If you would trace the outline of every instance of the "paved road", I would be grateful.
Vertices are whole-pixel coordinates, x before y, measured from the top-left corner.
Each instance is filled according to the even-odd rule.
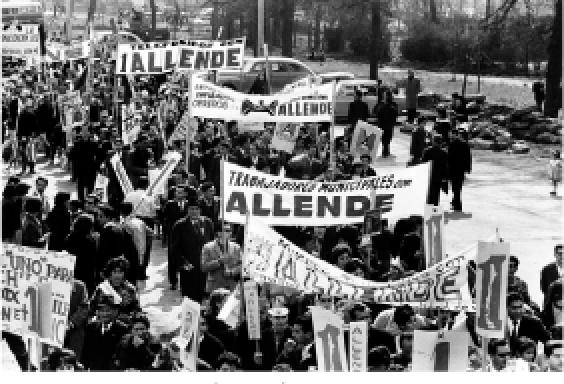
[[[501,237],[510,242],[511,252],[519,257],[521,262],[518,274],[528,283],[532,298],[540,304],[542,296],[539,285],[539,277],[542,266],[553,260],[553,245],[562,240],[562,200],[549,197],[550,186],[547,180],[538,173],[528,171],[517,155],[509,155],[504,153],[494,154],[489,152],[474,151],[473,171],[463,189],[463,204],[464,212],[459,214],[448,213],[446,225],[446,246],[448,254],[454,254],[494,235],[498,227]],[[172,292],[168,288],[166,249],[162,248],[161,240],[153,242],[153,253],[148,271],[149,279],[140,285],[140,297],[142,306],[149,314],[155,334],[169,333],[179,326],[180,305],[181,298],[178,291]],[[392,157],[385,159],[377,159],[375,167],[405,166],[408,159],[409,143],[409,136],[396,130],[391,146]],[[58,190],[72,191],[76,195],[74,184],[69,181],[69,175],[58,167],[39,164],[38,173],[45,175],[49,180],[49,192],[53,195]],[[450,196],[442,195],[441,204],[445,210],[449,210]],[[516,161],[508,161],[508,156],[514,156]],[[32,183],[31,177],[23,177],[27,182]],[[6,183],[3,177],[2,184]]]

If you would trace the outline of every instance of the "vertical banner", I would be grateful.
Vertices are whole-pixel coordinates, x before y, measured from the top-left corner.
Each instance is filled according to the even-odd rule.
[[[333,312],[320,307],[313,306],[311,309],[313,323],[315,344],[317,360],[318,371],[323,372],[339,372],[348,371],[348,367],[345,350],[344,341],[343,319]]]
[[[175,340],[180,348],[180,359],[185,368],[190,371],[195,372],[196,370],[198,350],[199,336],[199,330],[200,304],[185,297],[182,304],[182,321],[179,336]]]
[[[260,319],[258,295],[258,288],[257,284],[253,281],[245,281],[244,284],[244,293],[246,316],[247,326],[249,338],[251,340],[259,340],[261,337],[260,323]]]
[[[413,372],[466,372],[468,365],[468,333],[455,331],[426,331],[414,330],[412,369]]]
[[[445,242],[444,219],[444,212],[441,206],[425,205],[424,212],[423,241],[426,263],[426,267],[429,268],[441,261],[445,258]]]
[[[124,168],[118,152],[111,157],[110,162],[116,174],[119,183],[125,196],[134,191],[132,184]]]
[[[349,350],[350,372],[367,372],[368,339],[368,323],[363,321],[358,322],[350,322],[349,327]]]
[[[508,265],[510,249],[509,243],[503,242],[487,242],[479,241],[476,259],[476,333],[484,337],[491,338],[504,338],[507,319],[506,308],[506,299],[508,280]]]

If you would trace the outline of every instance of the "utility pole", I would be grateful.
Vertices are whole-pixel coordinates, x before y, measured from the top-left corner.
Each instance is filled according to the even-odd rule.
[[[264,56],[264,0],[258,0],[257,28],[258,26],[257,37],[257,56]]]

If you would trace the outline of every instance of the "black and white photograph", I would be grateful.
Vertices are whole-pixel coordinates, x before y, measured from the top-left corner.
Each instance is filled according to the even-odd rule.
[[[0,269],[2,343],[0,375],[10,382],[44,380],[55,382],[131,380],[155,384],[162,380],[192,380],[203,384],[240,383],[285,384],[303,382],[368,383],[377,380],[437,380],[436,372],[449,373],[448,380],[506,380],[491,373],[563,372],[563,221],[562,0],[1,0],[2,191]],[[64,376],[43,373],[73,371]]]

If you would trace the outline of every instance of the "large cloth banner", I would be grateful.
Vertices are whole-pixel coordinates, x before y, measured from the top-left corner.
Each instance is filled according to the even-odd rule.
[[[466,372],[468,365],[468,339],[469,335],[467,332],[449,331],[428,331],[414,330],[413,349],[412,371],[417,372]]]
[[[313,306],[311,309],[313,324],[318,371],[325,372],[344,372],[348,371],[348,367],[345,350],[344,339],[344,324],[343,319],[333,312],[320,307]]]
[[[386,171],[378,171],[378,176],[361,179],[336,182],[327,182],[289,179],[236,165],[225,161],[221,188],[223,188],[225,220],[234,223],[245,224],[247,211],[252,218],[258,218],[272,226],[325,226],[363,223],[365,212],[375,206],[381,207],[383,217],[407,217],[411,215],[423,215],[428,187],[429,171],[429,164],[425,163],[417,166]]]
[[[506,300],[508,280],[508,269],[510,250],[509,243],[503,242],[486,242],[480,241],[478,244],[478,251],[476,259],[476,333],[484,337],[491,338],[504,338],[505,334],[507,319],[506,304]]]
[[[173,340],[180,348],[179,358],[186,370],[194,372],[196,371],[199,339],[199,330],[200,304],[185,297],[182,303],[182,319],[179,336],[175,337]]]
[[[67,321],[75,262],[75,257],[65,252],[57,252],[3,243],[0,262],[1,273],[2,305],[2,330],[22,335],[31,333],[35,333],[40,337],[50,340],[55,345],[62,346],[67,328]]]
[[[16,27],[13,25],[2,31],[1,37],[2,45],[2,56],[10,56],[22,58],[25,58],[35,64],[40,63],[40,45],[39,24],[23,24]]]
[[[199,77],[194,76],[191,83],[191,101],[192,115],[196,117],[222,119],[230,121],[275,122],[287,123],[292,122],[296,123],[313,122],[331,122],[333,118],[333,88],[331,84],[327,84],[306,88],[299,88],[290,93],[266,95],[245,94],[231,89],[218,86]]]
[[[366,280],[345,272],[337,267],[309,254],[289,241],[269,227],[255,219],[251,219],[245,227],[245,238],[242,269],[243,275],[261,283],[270,283],[295,289],[307,293],[314,293],[348,298],[385,304],[409,303],[418,307],[435,307],[453,309],[470,308],[472,304],[467,281],[467,260],[471,259],[472,250],[444,260],[425,270],[400,280],[385,283]]]
[[[349,363],[351,372],[367,372],[368,340],[368,323],[364,321],[357,322],[349,322]]]
[[[123,43],[117,45],[117,74],[158,74],[175,70],[182,71],[214,70],[225,69],[240,69],[244,58],[245,38],[224,41],[183,41],[164,43]]]

